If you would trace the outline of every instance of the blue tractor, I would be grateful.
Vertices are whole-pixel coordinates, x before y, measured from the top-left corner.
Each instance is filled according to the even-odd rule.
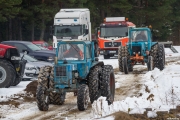
[[[43,67],[41,69],[38,76],[38,85],[36,95],[38,109],[42,111],[47,111],[49,107],[49,104],[62,105],[65,101],[66,92],[77,92],[77,106],[80,111],[87,109],[89,100],[92,104],[96,100],[101,96],[106,97],[108,104],[112,104],[114,100],[115,88],[115,80],[113,68],[111,65],[106,65],[102,62],[98,61],[98,58],[95,57],[94,42],[88,41],[58,41],[56,50],[56,54],[54,67],[49,66]]]
[[[152,42],[152,36],[151,31],[149,28],[145,28],[133,28],[129,30],[129,40],[126,46],[120,46],[118,50],[118,57],[119,69],[120,71],[125,73],[126,74],[133,71],[133,66],[137,64],[147,65],[148,71],[150,71],[154,69],[156,67],[160,69],[161,70],[163,70],[165,65],[165,54],[164,45],[157,42]]]

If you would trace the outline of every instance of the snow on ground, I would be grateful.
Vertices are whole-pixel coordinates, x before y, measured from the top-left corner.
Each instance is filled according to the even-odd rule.
[[[173,62],[167,62],[167,64],[164,70],[160,71],[156,68],[152,71],[146,72],[140,80],[143,85],[143,86],[140,91],[141,95],[141,96],[126,97],[125,99],[117,101],[115,101],[112,105],[108,106],[107,102],[104,100],[107,98],[101,97],[96,101],[92,104],[92,108],[91,112],[93,116],[90,118],[102,118],[102,117],[118,111],[123,111],[129,113],[143,113],[145,110],[145,108],[151,108],[154,110],[150,112],[148,112],[148,116],[151,117],[155,117],[156,115],[156,111],[161,110],[168,110],[175,107],[180,104],[179,91],[180,93],[180,85],[179,83],[180,79],[180,46],[175,46],[175,47],[179,52],[179,53],[174,53],[169,49],[165,49],[166,55],[166,59],[170,61],[177,60]],[[1,88],[0,91],[0,102],[8,100],[10,96],[11,96],[18,93],[23,93],[23,91],[26,87],[26,85],[31,81],[22,81],[20,84],[14,87],[6,88]],[[109,60],[104,60],[103,57],[100,57],[100,60],[103,60],[105,64],[109,64],[113,66],[114,68],[118,68],[118,62],[117,58],[107,59]],[[37,106],[30,109],[29,110],[27,105],[23,107],[28,110],[23,111],[17,114],[19,115],[15,118],[18,119],[18,116],[22,116],[27,113],[29,114],[39,110],[38,109]],[[119,72],[115,77],[116,77],[116,88],[121,87],[121,86],[120,82],[126,80],[125,78],[120,78],[123,73]],[[7,108],[3,110],[5,111],[0,110],[0,115],[11,111],[16,110],[16,109],[12,107],[10,109],[7,105]],[[102,119],[105,120],[103,119],[112,120],[114,119],[113,115]],[[0,108],[4,108],[6,106],[0,105]],[[33,104],[28,104],[30,105],[34,104],[35,106],[35,103],[31,103]],[[8,117],[13,120],[13,115],[12,118]],[[23,106],[23,104],[20,105]]]

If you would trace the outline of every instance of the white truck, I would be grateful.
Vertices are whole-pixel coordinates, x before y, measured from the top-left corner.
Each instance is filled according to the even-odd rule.
[[[80,8],[82,9],[59,9],[61,10],[57,13],[56,14],[54,18],[54,26],[53,43],[53,48],[57,48],[57,42],[60,41],[70,41],[68,40],[77,41],[83,41],[87,40],[91,41],[91,26],[90,17],[90,13],[89,9],[85,8]]]

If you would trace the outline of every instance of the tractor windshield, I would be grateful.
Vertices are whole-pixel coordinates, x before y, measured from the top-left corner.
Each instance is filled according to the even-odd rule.
[[[83,26],[81,25],[67,25],[57,26],[56,24],[54,32],[55,36],[57,36],[57,38],[62,39],[70,38],[74,39],[79,38],[77,37],[83,35]]]
[[[135,30],[131,31],[131,34],[130,39],[132,42],[135,41],[147,41],[148,40],[147,37],[148,39],[147,35],[147,31],[143,30],[138,30],[134,31]]]
[[[128,27],[122,26],[101,26],[100,31],[100,37],[127,37]]]
[[[84,60],[84,45],[82,44],[74,44],[70,43],[68,44],[61,44],[59,47],[58,56],[58,60]]]

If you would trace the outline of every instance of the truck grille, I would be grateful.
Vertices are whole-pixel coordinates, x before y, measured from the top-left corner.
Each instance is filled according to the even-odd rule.
[[[66,76],[66,66],[58,66],[60,67],[56,67],[56,76]]]
[[[121,46],[121,42],[105,42],[104,45],[106,47],[117,47]]]

